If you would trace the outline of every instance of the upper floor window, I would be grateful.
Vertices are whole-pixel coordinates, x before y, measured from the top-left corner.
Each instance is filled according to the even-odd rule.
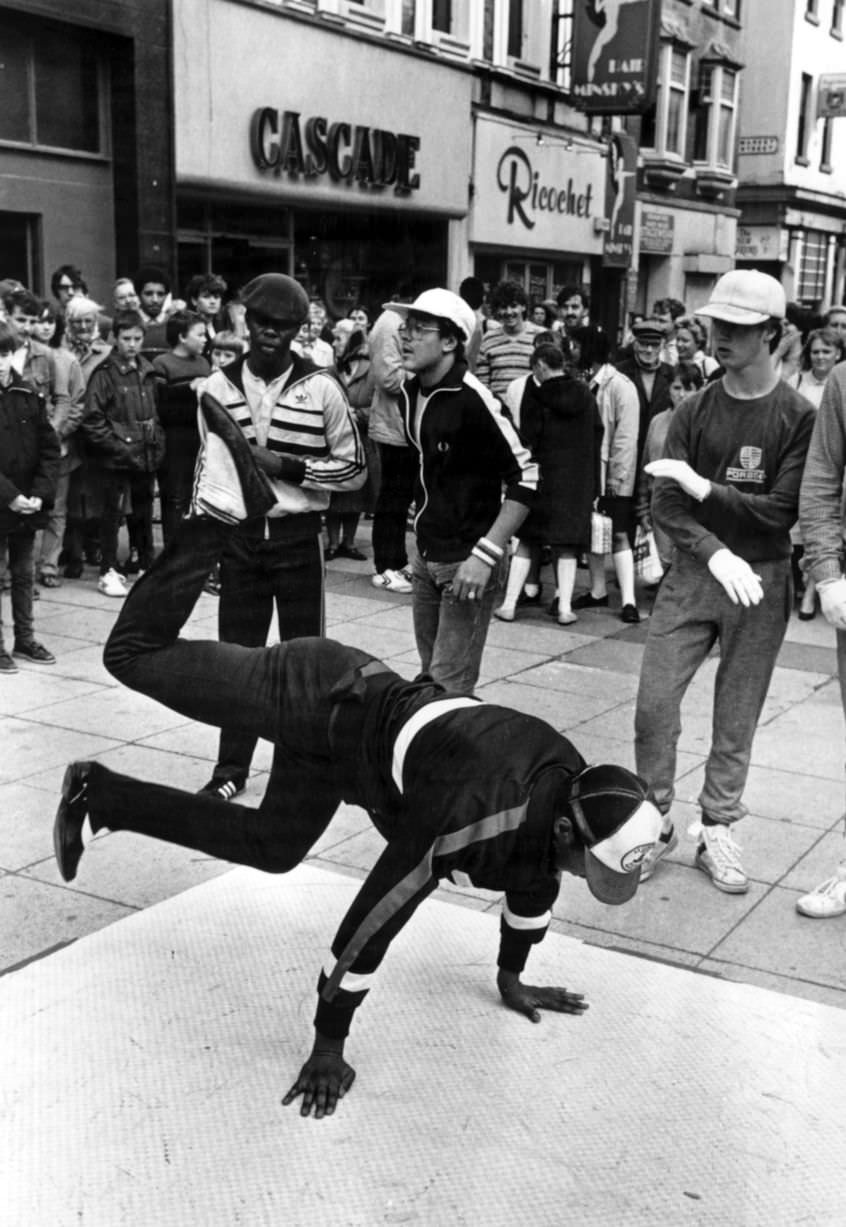
[[[833,34],[842,36],[843,30],[843,22],[844,0],[833,0],[832,9],[831,32]]]
[[[736,123],[738,74],[735,68],[722,64],[709,63],[700,65],[698,109],[696,115],[694,143],[694,159],[712,166],[729,169],[733,166]]]
[[[653,148],[659,153],[684,159],[686,150],[686,133],[689,105],[690,51],[671,43],[663,43],[660,49],[657,102],[653,110],[644,115],[642,130],[642,141],[645,146]]]
[[[821,143],[820,166],[820,170],[825,172],[830,173],[832,169],[831,159],[833,119],[829,116],[824,119]]]
[[[518,60],[524,58],[524,40],[525,36],[524,15],[524,7],[523,0],[509,0],[508,7],[507,48],[507,56]]]
[[[805,13],[806,18],[817,24],[819,21],[819,0],[806,0]]]
[[[437,43],[455,50],[458,43],[465,44],[469,36],[469,11],[468,0],[390,0],[386,8],[387,27],[422,42]]]
[[[796,161],[804,165],[808,165],[808,152],[812,122],[812,77],[808,74],[803,73],[801,77],[797,131],[797,140],[795,157]]]
[[[50,26],[40,22],[37,28],[10,21],[4,28],[0,61],[0,140],[36,146],[96,154],[104,152],[105,132],[102,115],[103,79],[104,68],[102,55],[81,32],[69,27]]]

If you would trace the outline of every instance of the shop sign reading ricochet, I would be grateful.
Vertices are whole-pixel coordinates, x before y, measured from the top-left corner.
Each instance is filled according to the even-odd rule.
[[[357,183],[367,189],[380,190],[391,186],[397,195],[408,195],[420,188],[420,175],[415,170],[416,154],[420,147],[420,137],[344,122],[330,122],[323,116],[310,117],[301,124],[300,112],[263,107],[254,112],[251,123],[250,144],[253,160],[258,169],[293,178],[313,179],[328,174],[334,182]]]
[[[534,229],[536,222],[535,214],[545,212],[582,218],[590,218],[593,202],[593,186],[589,181],[580,192],[571,175],[565,183],[542,183],[539,171],[534,168],[526,151],[512,145],[502,154],[497,167],[497,186],[507,197],[507,224],[512,225],[517,217],[527,229]]]

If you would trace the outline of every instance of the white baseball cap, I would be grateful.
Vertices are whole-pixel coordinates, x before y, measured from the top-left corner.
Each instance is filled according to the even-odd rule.
[[[475,312],[460,296],[444,288],[433,288],[423,292],[411,303],[387,302],[382,304],[384,309],[394,311],[405,318],[410,312],[428,315],[449,321],[461,332],[466,342],[473,334],[477,322]]]
[[[756,269],[748,270],[735,270],[721,276],[714,287],[708,304],[696,310],[695,314],[741,325],[752,325],[761,324],[771,318],[783,319],[786,311],[786,297],[783,287],[776,279]]]

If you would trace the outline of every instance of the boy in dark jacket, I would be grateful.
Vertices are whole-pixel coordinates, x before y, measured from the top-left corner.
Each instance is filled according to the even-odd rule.
[[[48,419],[46,402],[13,369],[12,360],[19,341],[17,335],[8,324],[0,321],[0,557],[8,551],[14,632],[13,656],[39,664],[55,664],[55,657],[33,636],[34,552],[35,531],[45,525],[47,512],[54,502],[60,459],[60,443]],[[0,672],[17,673],[17,666],[3,646],[0,623]]]
[[[82,428],[88,443],[103,469],[103,506],[100,543],[101,555],[99,590],[108,596],[125,597],[127,590],[125,581],[117,568],[118,535],[122,518],[126,515],[131,540],[139,555],[138,567],[144,571],[153,560],[152,512],[155,472],[164,458],[164,437],[157,415],[157,381],[152,365],[140,355],[145,333],[140,313],[129,311],[117,314],[113,323],[116,346],[92,375],[86,391],[86,413]]]

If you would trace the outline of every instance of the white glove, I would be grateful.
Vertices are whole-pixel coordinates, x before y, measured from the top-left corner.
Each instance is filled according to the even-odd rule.
[[[687,462],[680,460],[666,458],[649,462],[644,467],[645,471],[652,476],[672,479],[689,495],[701,503],[711,492],[711,484],[709,480],[702,477],[695,472]]]
[[[740,603],[746,607],[756,605],[762,600],[764,595],[761,580],[746,561],[725,547],[716,551],[708,561],[708,568],[713,577],[720,583],[734,604]]]
[[[833,626],[840,630],[846,630],[846,576],[839,579],[825,580],[817,584],[817,589],[823,614],[827,621]]]

